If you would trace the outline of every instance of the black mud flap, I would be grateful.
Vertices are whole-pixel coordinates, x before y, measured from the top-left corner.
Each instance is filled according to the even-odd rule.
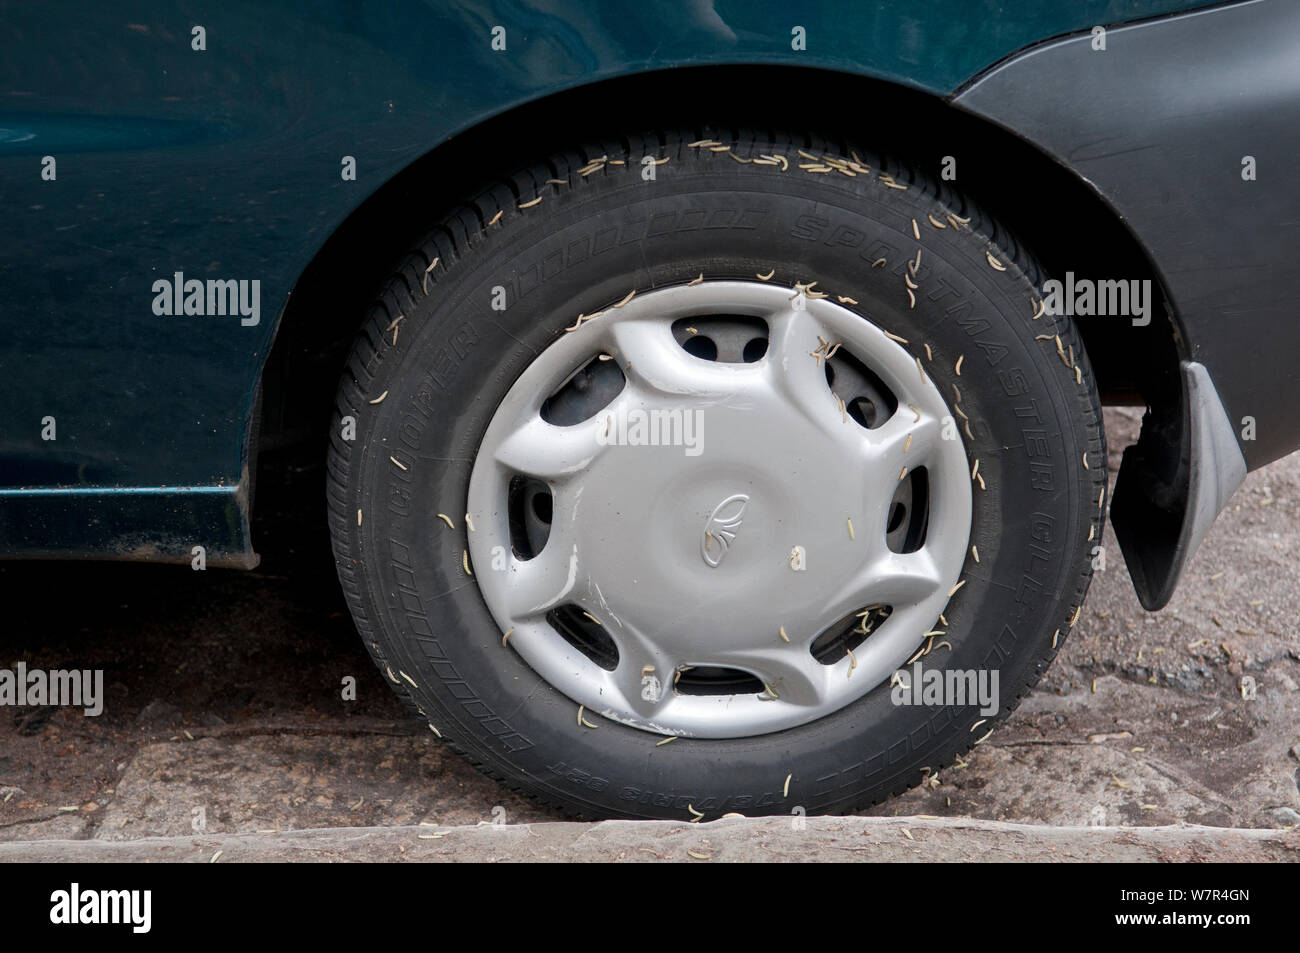
[[[1148,411],[1138,443],[1125,449],[1111,504],[1112,523],[1141,605],[1151,612],[1167,605],[1182,575],[1213,522],[1245,478],[1247,466],[1236,439],[1235,431],[1204,365],[1183,361],[1180,365],[1184,391],[1182,420],[1163,423]]]

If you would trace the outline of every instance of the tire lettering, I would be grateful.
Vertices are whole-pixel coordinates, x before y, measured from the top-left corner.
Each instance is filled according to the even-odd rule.
[[[799,240],[812,241],[817,241],[829,225],[828,221],[808,215],[801,215],[797,217],[795,227],[790,231],[790,236]]]

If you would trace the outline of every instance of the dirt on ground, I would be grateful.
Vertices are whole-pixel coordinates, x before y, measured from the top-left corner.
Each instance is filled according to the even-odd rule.
[[[93,719],[71,708],[0,708],[0,841],[67,840],[125,842],[146,837],[187,838],[178,850],[201,834],[236,851],[244,836],[338,827],[342,843],[381,844],[352,829],[536,823],[559,819],[478,774],[405,713],[365,654],[341,600],[321,526],[286,509],[261,528],[262,567],[250,573],[129,564],[0,563],[0,586],[8,621],[0,636],[0,667],[104,669],[105,711]],[[1284,830],[1300,822],[1300,454],[1250,475],[1201,548],[1169,608],[1152,615],[1140,609],[1110,529],[1103,539],[1105,564],[1058,660],[1009,721],[962,763],[870,814],[984,819],[1022,825],[1153,828],[1184,824]],[[1122,409],[1106,411],[1112,481],[1122,447],[1136,438],[1138,414]],[[930,835],[936,842],[976,828],[944,823]],[[1196,844],[1150,838],[1172,858]],[[551,829],[556,851],[580,836],[566,827]],[[308,493],[317,474],[305,473],[287,495]],[[344,677],[357,679],[357,701],[341,700]],[[1046,834],[1038,840],[1015,836],[1010,841],[1066,848]],[[1284,837],[1280,853],[1297,854]]]

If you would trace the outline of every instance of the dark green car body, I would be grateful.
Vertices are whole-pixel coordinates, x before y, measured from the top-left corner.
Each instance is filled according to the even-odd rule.
[[[952,0],[798,4],[771,1],[606,3],[584,0],[322,3],[122,4],[56,3],[0,6],[0,202],[4,223],[0,280],[0,554],[24,557],[86,557],[189,561],[192,545],[205,545],[210,564],[254,565],[249,502],[268,357],[309,267],[339,230],[391,182],[438,166],[424,164],[486,123],[503,126],[525,109],[534,128],[552,111],[572,110],[572,95],[629,77],[699,76],[744,65],[807,84],[816,76],[828,98],[844,95],[824,77],[866,78],[876,90],[896,89],[1011,129],[1091,188],[1150,257],[1172,308],[1173,339],[1182,356],[1208,363],[1231,418],[1259,416],[1261,439],[1240,449],[1254,467],[1300,445],[1275,355],[1251,337],[1284,306],[1275,282],[1252,301],[1234,242],[1217,251],[1223,279],[1207,288],[1193,260],[1161,257],[1163,214],[1177,205],[1186,130],[1176,116],[1140,122],[1140,97],[1202,83],[1207,106],[1190,133],[1210,138],[1227,123],[1224,83],[1272,85],[1235,104],[1246,113],[1269,106],[1278,124],[1296,114],[1295,78],[1278,73],[1285,53],[1262,48],[1243,79],[1206,62],[1204,72],[1164,72],[1160,62],[1113,112],[1123,121],[1110,144],[1089,125],[1105,121],[1089,102],[1063,109],[1052,83],[1017,82],[1016,112],[969,95],[1019,62],[1068,57],[1102,25],[1111,33],[1109,56],[1123,73],[1127,38],[1144,45],[1171,21],[1235,17],[1213,56],[1225,61],[1290,16],[1277,2],[1220,5],[1186,0]],[[179,273],[187,280],[258,281],[257,314],[168,314],[177,299],[156,289]],[[1294,240],[1295,184],[1273,181],[1252,193],[1273,203],[1276,241]],[[474,184],[429,175],[416,217]],[[1140,177],[1157,173],[1116,164],[1127,154],[1158,156],[1171,177],[1163,194]],[[871,131],[872,98],[852,93],[843,114]],[[484,175],[534,151],[521,140],[514,153],[477,156]],[[638,117],[639,101],[615,101],[601,121]],[[1212,329],[1232,300],[1241,308],[1235,334]],[[1287,142],[1262,138],[1251,150],[1264,157]],[[356,180],[341,176],[347,157],[355,158]],[[318,278],[313,301],[330,301]],[[1247,231],[1229,216],[1218,228]],[[1218,21],[1197,28],[1220,35]]]

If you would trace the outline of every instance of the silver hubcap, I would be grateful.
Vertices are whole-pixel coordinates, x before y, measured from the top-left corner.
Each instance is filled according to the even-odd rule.
[[[971,525],[971,487],[964,450],[942,396],[909,353],[866,319],[832,302],[766,283],[716,281],[640,294],[563,335],[530,365],[508,393],[487,429],[471,478],[468,503],[475,527],[468,540],[477,582],[508,643],[551,685],[591,711],[656,733],[718,738],[762,734],[814,721],[860,698],[905,662],[935,625],[961,572]],[[577,423],[552,410],[570,396],[578,399]]]

